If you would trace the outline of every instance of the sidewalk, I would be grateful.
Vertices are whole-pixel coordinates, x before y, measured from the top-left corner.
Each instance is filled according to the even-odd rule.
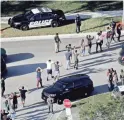
[[[55,35],[49,35],[45,36],[46,35],[42,36],[34,36],[20,37],[5,38],[1,38],[1,42],[8,42],[23,41],[31,41],[36,40],[34,41],[45,40],[51,40],[52,37],[53,39]],[[97,32],[91,32],[89,33],[82,33],[76,34],[78,33],[70,34],[61,34],[59,35],[60,39],[64,39],[67,38],[65,39],[76,38],[81,38],[86,37],[86,35],[96,36]],[[124,34],[124,30],[122,30],[122,36]],[[105,33],[104,30],[103,33]]]
[[[105,11],[91,12],[85,12],[71,13],[66,13],[65,15],[67,20],[71,20],[76,18],[75,17],[78,13],[80,15],[81,19],[91,18],[104,17],[113,17],[122,16],[123,14],[123,10],[120,10],[116,11]],[[8,19],[12,17],[12,16],[8,17],[1,17],[1,23],[6,23],[4,24],[8,23]]]

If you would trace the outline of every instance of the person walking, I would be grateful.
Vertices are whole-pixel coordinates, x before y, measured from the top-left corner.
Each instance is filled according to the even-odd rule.
[[[12,94],[11,93],[10,99],[12,99],[12,104],[13,102],[12,107],[14,111],[17,109],[18,105],[18,97],[19,97],[21,96],[17,96],[16,92]]]
[[[122,84],[123,86],[124,84],[124,70],[122,68],[121,70],[120,77]]]
[[[72,51],[72,47],[71,44],[67,44],[69,45],[65,45],[67,46],[65,47],[68,52],[68,50]]]
[[[106,37],[107,41],[106,45],[109,49],[110,45],[110,40],[112,33],[111,28],[108,26],[106,29]]]
[[[49,80],[49,76],[50,74],[51,78],[54,78],[54,76],[52,76],[52,65],[55,63],[53,61],[49,60],[46,62],[47,66],[47,82]]]
[[[110,69],[108,69],[107,76],[108,83],[108,87],[110,91],[113,90],[113,78],[112,73]]]
[[[120,42],[121,33],[122,27],[120,23],[118,26],[117,24],[117,28],[118,40]]]
[[[68,70],[70,67],[70,61],[72,58],[72,51],[71,53],[69,49],[65,54],[66,60],[66,69]]]
[[[91,35],[87,35],[86,37],[88,45],[88,53],[91,54],[92,41],[94,39],[94,35],[92,38]]]
[[[7,99],[6,99],[4,104],[4,108],[6,113],[9,113],[10,109],[9,103]]]
[[[85,53],[85,43],[83,38],[81,41],[80,52],[82,57],[82,54],[84,57]]]
[[[16,114],[15,110],[13,109],[11,109],[9,113],[10,118],[13,120],[15,120]]]
[[[57,32],[54,38],[55,42],[55,52],[58,53],[59,51],[61,41]]]
[[[77,50],[76,50],[73,52],[74,56],[74,69],[78,70],[76,69],[78,69],[79,58],[78,60],[79,53],[78,55]]]
[[[113,80],[114,88],[118,87],[117,86],[118,80],[118,78],[116,70],[113,72]]]
[[[60,67],[63,65],[58,63],[60,62],[58,61],[54,63],[55,67],[55,69],[54,74],[55,72],[54,79],[55,81],[59,80],[60,74]]]
[[[28,89],[25,89],[23,85],[22,88],[19,88],[21,100],[21,101],[24,108],[26,96],[26,91],[27,93]]]
[[[111,26],[112,33],[110,42],[111,44],[112,40],[115,42],[116,42],[114,38],[114,35],[117,35],[115,34],[116,22],[112,19],[111,18],[110,28]]]
[[[76,29],[76,33],[79,33],[80,31],[81,22],[81,18],[80,17],[78,13],[75,19]]]
[[[42,89],[42,86],[43,88],[42,81],[41,74],[43,71],[39,66],[36,70],[37,74],[37,87],[39,90],[39,83]]]
[[[101,33],[97,33],[96,40],[96,54],[98,51],[98,45],[100,47],[100,51],[102,51],[101,45],[100,34]]]
[[[3,78],[1,78],[1,96],[4,97],[5,87],[5,79]]]
[[[47,99],[48,109],[49,109],[49,113],[52,112],[50,113],[54,113],[53,110],[53,105],[54,101],[52,97],[49,96]]]

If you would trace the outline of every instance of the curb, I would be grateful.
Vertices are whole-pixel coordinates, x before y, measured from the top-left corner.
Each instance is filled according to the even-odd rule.
[[[35,41],[42,40],[51,40],[52,37],[54,40],[54,36],[56,35],[45,35],[43,36],[33,36],[19,37],[5,38],[1,38],[1,42],[6,42],[19,41],[28,41],[37,40]],[[59,34],[60,39],[64,39],[67,38],[65,39],[74,38],[78,38],[83,37],[89,34],[92,35],[97,34],[97,32],[93,32],[91,33],[83,33],[75,34],[77,33],[71,34]]]
[[[34,41],[45,40],[49,40],[54,39],[54,36],[56,35],[47,35],[43,36],[33,36],[19,37],[5,38],[1,38],[1,42],[9,42],[24,41],[31,41],[36,40]],[[70,34],[61,34],[59,35],[60,39],[64,39],[77,38],[82,38],[87,36],[85,35],[89,35],[93,36],[97,34],[97,32],[91,32],[89,33],[82,33],[76,34],[78,33]],[[124,34],[124,30],[123,29],[122,34]],[[104,31],[103,33],[105,33]]]

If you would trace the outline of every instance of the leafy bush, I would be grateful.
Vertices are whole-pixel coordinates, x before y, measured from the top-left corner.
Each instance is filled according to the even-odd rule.
[[[80,119],[83,120],[124,120],[124,98],[118,99],[114,99],[108,94],[104,94],[102,95],[98,95],[94,97],[94,96],[90,98],[86,100],[88,101],[79,107],[80,111]],[[84,105],[86,104],[89,106]],[[93,101],[94,98],[94,103]]]

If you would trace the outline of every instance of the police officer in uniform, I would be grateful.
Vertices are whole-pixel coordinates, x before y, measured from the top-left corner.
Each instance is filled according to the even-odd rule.
[[[58,35],[58,34],[57,32],[55,38],[54,36],[55,44],[55,51],[56,53],[59,52],[60,43],[61,43],[60,39]]]
[[[48,99],[47,97],[47,102],[49,110],[49,114],[50,112],[53,113],[53,105],[54,101],[52,97],[49,95]]]
[[[75,20],[76,28],[76,32],[79,33],[80,32],[81,20],[79,15],[78,13]]]

